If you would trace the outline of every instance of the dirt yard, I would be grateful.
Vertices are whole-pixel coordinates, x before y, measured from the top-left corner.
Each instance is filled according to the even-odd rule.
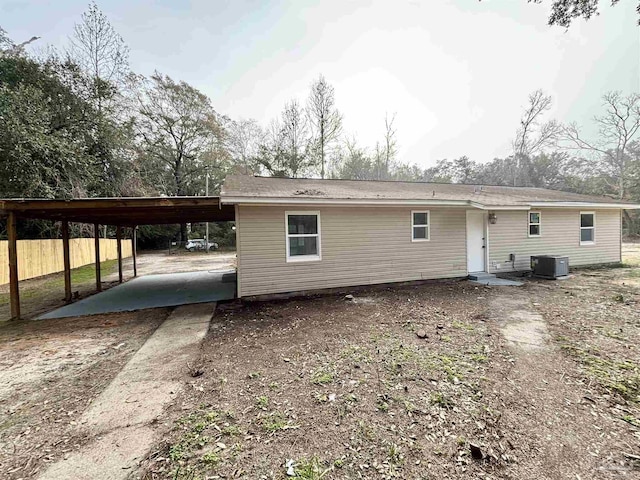
[[[161,479],[249,478],[254,479],[354,479],[358,478],[465,479],[582,479],[637,478],[640,474],[640,284],[640,247],[625,246],[626,268],[583,270],[560,282],[526,279],[524,287],[484,287],[465,282],[430,283],[420,286],[366,289],[353,292],[353,300],[340,295],[223,307],[205,342],[201,359],[203,375],[191,381],[186,393],[165,416],[171,429],[132,478]]]
[[[138,255],[137,262],[138,275],[143,275],[200,271],[213,271],[235,269],[236,256],[235,252],[217,251],[213,252],[189,252],[182,249],[175,251],[143,252]],[[123,264],[124,269],[128,275],[132,275],[132,259],[128,257]],[[117,280],[117,270],[111,277],[107,277],[106,280]]]
[[[86,439],[72,434],[76,422],[88,405],[110,382],[130,358],[168,315],[168,309],[155,309],[133,313],[40,321],[25,321],[6,323],[0,327],[0,479],[33,478],[49,464],[64,457],[82,445]]]
[[[132,479],[370,479],[386,478],[429,479],[598,479],[637,478],[640,474],[640,245],[627,245],[624,268],[582,269],[569,279],[556,282],[526,279],[524,287],[484,287],[464,281],[431,283],[418,286],[360,289],[343,294],[275,302],[221,305],[203,346],[200,361],[185,366],[185,388],[155,427],[159,439],[137,472],[123,472]],[[140,312],[71,319],[6,323],[0,327],[0,477],[12,480],[34,478],[51,463],[77,451],[89,441],[76,428],[80,416],[170,312],[166,308]]]

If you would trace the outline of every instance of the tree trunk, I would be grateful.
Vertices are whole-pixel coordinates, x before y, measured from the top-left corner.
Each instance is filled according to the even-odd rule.
[[[628,210],[623,210],[623,229],[626,223],[627,236],[636,236],[640,234],[640,225],[634,219],[630,214]]]
[[[180,226],[180,236],[179,241],[182,242],[186,242],[187,240],[187,227],[186,223],[181,223]]]
[[[321,124],[320,140],[321,154],[321,178],[324,179],[325,177],[325,158],[324,145],[325,141],[324,134],[324,125],[322,122]]]

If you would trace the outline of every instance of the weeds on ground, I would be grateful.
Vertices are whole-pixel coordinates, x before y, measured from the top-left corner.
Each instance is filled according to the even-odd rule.
[[[175,423],[175,428],[181,433],[173,444],[169,446],[167,457],[170,464],[174,466],[172,478],[189,480],[199,478],[202,472],[213,470],[222,463],[234,453],[221,441],[223,436],[232,436],[241,434],[239,427],[231,423],[234,419],[234,414],[230,411],[224,412],[202,408],[197,411],[179,419]]]
[[[628,360],[613,360],[602,357],[602,353],[592,348],[581,348],[565,337],[559,336],[557,340],[564,351],[573,357],[585,367],[585,371],[600,383],[603,387],[616,393],[626,400],[640,403],[640,366],[635,362]]]
[[[317,385],[322,385],[332,383],[334,379],[334,374],[327,370],[317,370],[313,375],[311,379],[311,383]]]
[[[285,430],[292,428],[296,428],[295,426],[290,424],[284,414],[278,411],[274,411],[263,418],[261,423],[264,430],[269,433],[273,434],[280,431]]]

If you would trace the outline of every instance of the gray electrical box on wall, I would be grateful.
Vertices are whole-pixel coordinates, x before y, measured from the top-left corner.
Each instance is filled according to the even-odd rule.
[[[531,270],[533,271],[533,275],[537,277],[553,279],[560,277],[567,276],[569,273],[569,258],[566,256],[555,256],[544,255],[540,256],[531,256]]]

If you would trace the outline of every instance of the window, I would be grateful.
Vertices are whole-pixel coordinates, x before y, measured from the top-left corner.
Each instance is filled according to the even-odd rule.
[[[430,215],[429,211],[412,211],[412,242],[423,241],[429,241],[430,237]]]
[[[320,212],[300,211],[302,212],[285,212],[286,242],[286,258],[287,262],[307,261],[317,261],[321,259],[320,230]]]
[[[580,244],[583,245],[595,244],[595,212],[580,212]]]
[[[536,237],[541,236],[541,213],[539,212],[530,211],[528,214],[528,229],[529,229],[528,233],[529,237]]]

